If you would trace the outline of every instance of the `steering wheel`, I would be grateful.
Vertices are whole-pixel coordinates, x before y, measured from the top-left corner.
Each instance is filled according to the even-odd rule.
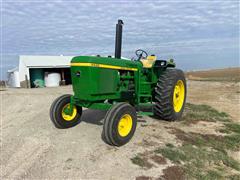
[[[135,53],[138,58],[137,60],[140,61],[142,57],[145,58],[147,58],[148,54],[147,52],[141,49],[139,49],[135,51]]]

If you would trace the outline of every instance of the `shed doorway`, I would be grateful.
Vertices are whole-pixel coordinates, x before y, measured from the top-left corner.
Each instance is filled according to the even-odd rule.
[[[71,78],[71,74],[70,69],[69,67],[66,67],[62,68],[29,68],[29,73],[30,77],[29,82],[30,87],[33,88],[45,87],[45,79],[48,74],[54,73],[58,73],[60,77],[59,86],[70,85],[72,84]]]

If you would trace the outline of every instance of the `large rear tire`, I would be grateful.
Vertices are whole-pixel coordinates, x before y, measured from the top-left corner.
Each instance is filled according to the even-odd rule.
[[[118,103],[113,106],[106,114],[103,127],[102,138],[107,144],[115,146],[121,146],[125,144],[130,141],[130,140],[133,136],[136,129],[137,121],[137,115],[135,109],[130,104],[126,103]]]
[[[160,76],[155,89],[155,98],[154,114],[161,119],[168,120],[177,120],[181,118],[184,109],[186,98],[186,94],[187,90],[186,86],[186,82],[183,71],[178,69],[166,69]]]
[[[59,97],[53,102],[50,108],[50,118],[53,123],[55,126],[56,127],[61,129],[68,128],[75,126],[81,121],[80,116],[81,118],[82,111],[82,107],[76,106],[74,104],[73,108],[73,112],[72,115],[68,115],[64,112],[64,108],[68,108],[70,104],[70,99],[71,95],[67,94]]]

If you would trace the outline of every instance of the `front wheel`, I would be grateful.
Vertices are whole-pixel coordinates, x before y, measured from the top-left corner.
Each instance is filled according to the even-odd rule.
[[[135,109],[130,104],[126,103],[120,103],[113,105],[113,106],[107,113],[105,117],[102,135],[103,140],[108,144],[110,145],[117,146],[121,146],[125,144],[130,141],[130,140],[133,136],[136,129],[137,121],[137,115]]]
[[[71,95],[67,94],[59,97],[53,102],[50,108],[50,118],[53,123],[55,126],[56,127],[61,129],[65,128],[69,128],[74,126],[78,124],[81,120],[80,118],[82,113],[82,107],[77,106],[73,105],[73,110],[72,115],[69,115],[65,113],[65,109],[70,107],[70,101]]]

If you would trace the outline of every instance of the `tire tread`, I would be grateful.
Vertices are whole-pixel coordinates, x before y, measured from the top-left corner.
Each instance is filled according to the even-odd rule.
[[[172,93],[174,92],[172,92],[175,85],[176,79],[182,78],[180,79],[184,81],[184,85],[186,83],[183,71],[179,69],[166,69],[160,76],[155,88],[155,99],[154,114],[158,117],[165,120],[174,120],[178,119],[181,115],[184,107],[185,101],[184,99],[183,109],[179,112],[181,113],[177,113],[173,110]],[[185,92],[186,90],[186,85],[185,87]]]

